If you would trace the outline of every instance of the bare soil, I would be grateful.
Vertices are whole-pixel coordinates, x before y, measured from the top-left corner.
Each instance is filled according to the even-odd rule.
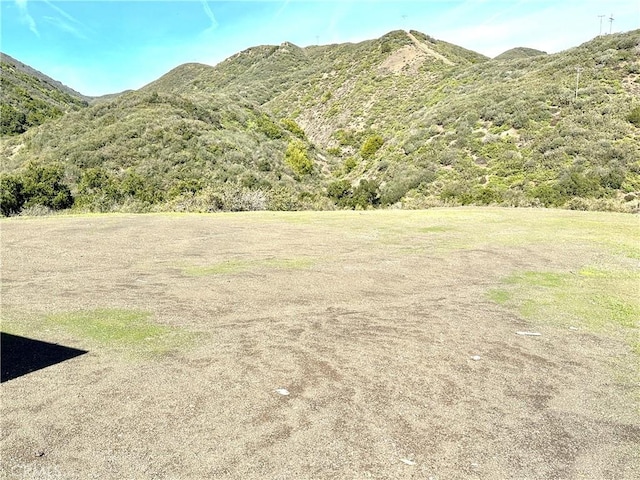
[[[638,367],[629,364],[629,347],[617,337],[570,329],[566,324],[533,326],[516,313],[491,301],[486,293],[515,271],[575,269],[590,260],[602,261],[609,254],[583,242],[500,245],[492,241],[472,242],[449,230],[437,211],[421,212],[258,213],[203,215],[120,215],[13,219],[2,222],[2,325],[28,337],[89,352],[2,383],[0,478],[129,479],[463,479],[631,479],[640,477],[640,422],[634,398],[637,388],[616,371]],[[76,335],[54,325],[43,329],[42,318],[48,314],[102,308],[151,311],[152,322],[191,334],[190,340],[160,355],[144,356]],[[527,229],[522,213],[498,213],[507,228]],[[539,337],[515,335],[522,330],[539,331]],[[216,271],[225,261],[240,268]]]

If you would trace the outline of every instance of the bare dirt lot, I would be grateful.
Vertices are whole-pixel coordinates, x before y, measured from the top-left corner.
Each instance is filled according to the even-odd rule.
[[[79,354],[2,382],[0,478],[121,479],[405,479],[631,479],[640,477],[640,416],[638,391],[637,300],[623,294],[639,277],[638,218],[630,215],[542,210],[440,209],[421,212],[396,211],[187,215],[115,215],[2,220],[2,331],[16,336],[71,348]]]

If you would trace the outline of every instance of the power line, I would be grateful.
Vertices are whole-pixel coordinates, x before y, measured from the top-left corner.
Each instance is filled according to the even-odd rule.
[[[614,20],[613,13],[612,13],[609,19],[610,25],[610,32],[609,32],[611,35],[612,31],[612,25]]]

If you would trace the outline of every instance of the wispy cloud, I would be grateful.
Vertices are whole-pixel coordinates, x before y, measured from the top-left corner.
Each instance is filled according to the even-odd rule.
[[[208,27],[206,31],[212,31],[214,30],[218,27],[218,23],[213,12],[210,7],[207,0],[201,0],[202,5],[205,13],[210,20],[211,23],[209,27]]]
[[[40,37],[40,35],[35,21],[28,11],[28,0],[14,0],[20,12],[20,17],[21,21],[29,27],[29,30],[37,36]]]
[[[54,10],[60,15],[70,22],[74,23],[80,26],[83,24],[80,22],[75,18],[49,0],[43,0],[44,3]]]
[[[80,30],[64,20],[58,17],[45,16],[43,18],[46,22],[63,31],[71,34],[77,38],[83,40],[88,40],[88,37]]]
[[[273,20],[277,20],[285,10],[289,4],[290,2],[290,0],[284,0],[283,2],[276,13],[275,14],[273,18]]]
[[[45,4],[53,10],[58,15],[54,16],[42,16],[38,18],[39,22],[43,21],[55,27],[59,30],[69,33],[79,39],[86,40],[88,39],[87,35],[82,30],[86,30],[83,24],[71,15],[50,0],[41,0],[41,4]],[[29,11],[28,0],[14,0],[19,10],[21,22],[27,25],[30,30],[37,36],[40,37],[40,32],[36,21]]]

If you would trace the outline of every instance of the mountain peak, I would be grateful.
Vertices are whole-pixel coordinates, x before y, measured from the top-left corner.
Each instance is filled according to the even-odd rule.
[[[508,50],[495,57],[494,56],[494,60],[507,60],[520,59],[543,55],[547,55],[547,52],[531,48],[523,47],[517,47]]]

